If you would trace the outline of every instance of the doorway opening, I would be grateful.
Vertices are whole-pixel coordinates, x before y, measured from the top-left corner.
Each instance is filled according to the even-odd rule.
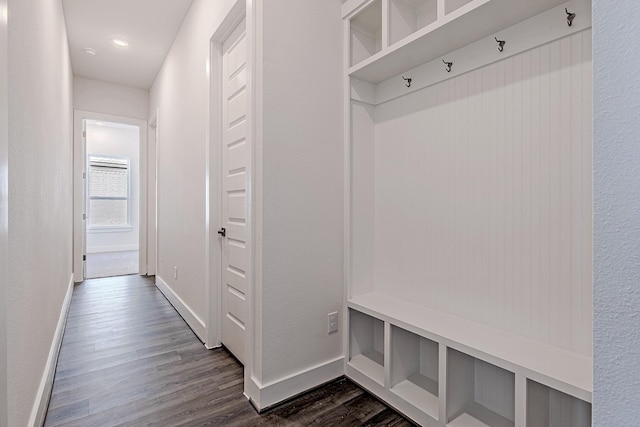
[[[88,119],[84,121],[86,152],[85,159],[86,181],[85,189],[86,219],[85,223],[86,246],[85,278],[109,277],[139,273],[140,189],[140,128],[134,125]]]
[[[155,193],[156,173],[155,162],[155,139],[149,142],[147,121],[120,116],[74,110],[74,237],[73,262],[74,282],[79,283],[86,278],[109,277],[128,274],[148,275],[155,273],[155,249],[150,254],[148,247],[155,248]]]

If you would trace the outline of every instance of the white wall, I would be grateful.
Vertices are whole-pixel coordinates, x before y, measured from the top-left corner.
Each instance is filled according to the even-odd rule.
[[[8,58],[9,98],[9,191],[8,278],[11,285],[7,291],[8,387],[8,417],[10,426],[27,426],[38,395],[49,352],[71,278],[72,226],[72,76],[66,32],[61,2],[45,0],[9,0],[9,53]]]
[[[114,231],[94,230],[88,229],[86,243],[87,253],[104,252],[126,250],[138,250],[139,234],[139,214],[140,178],[139,131],[137,127],[120,125],[115,127],[105,123],[104,127],[89,123],[86,127],[87,136],[86,141],[87,155],[110,155],[124,157],[128,157],[130,162],[130,199],[131,203],[130,218],[131,229]]]
[[[232,5],[232,0],[221,1],[195,0],[191,7],[151,90],[151,112],[159,111],[157,134],[157,172],[158,263],[156,273],[202,322],[206,318],[205,275],[205,159],[207,139],[209,84],[205,66],[209,58],[209,40],[222,21],[224,14]],[[173,267],[178,266],[178,278],[174,280]]]
[[[263,230],[258,238],[264,245],[257,249],[263,257],[257,304],[256,361],[251,373],[262,384],[273,384],[290,375],[299,373],[340,358],[342,351],[340,334],[327,335],[327,312],[341,311],[342,303],[342,77],[341,1],[311,2],[283,1],[254,4],[265,9],[257,28],[264,27],[262,63],[256,65],[263,70],[264,102],[256,106],[264,108],[264,133],[260,135],[264,157],[257,160],[263,173],[256,181],[261,182],[264,205]],[[209,86],[206,72],[210,39],[233,1],[211,2],[195,0],[151,90],[151,112],[159,108],[158,139],[158,275],[201,320],[206,316],[205,285],[205,165],[208,98]],[[179,268],[178,279],[173,279],[173,266]]]
[[[7,264],[8,248],[8,133],[7,125],[8,121],[7,65],[8,61],[7,48],[7,0],[0,0],[0,427],[7,427],[7,338],[6,295],[8,284]]]
[[[640,54],[635,41],[640,38],[640,4],[634,1],[617,0],[613,1],[593,0],[594,106],[594,352],[594,394],[593,425],[600,427],[637,425],[640,413],[636,398],[640,390],[640,324],[638,320],[640,305],[640,148],[638,141],[640,130],[638,101],[640,97],[640,76],[636,71],[640,63]]]
[[[74,77],[73,81],[74,91],[74,108],[78,110],[141,119],[146,121],[149,117],[149,92],[145,90],[123,86],[79,77]]]
[[[295,0],[263,2],[262,75],[262,139],[260,143],[262,174],[258,177],[262,216],[261,247],[255,248],[262,260],[261,288],[255,292],[263,298],[257,302],[262,328],[261,383],[268,384],[343,356],[341,333],[327,335],[327,313],[334,311],[342,312],[343,285],[343,123],[342,100],[342,35],[341,2],[337,0],[302,2]]]
[[[370,268],[374,270],[377,291],[588,356],[592,354],[592,284],[591,97],[591,30],[586,30],[540,46],[379,105],[376,110],[375,175],[369,184],[375,188],[375,247]],[[361,246],[368,250],[366,239]]]

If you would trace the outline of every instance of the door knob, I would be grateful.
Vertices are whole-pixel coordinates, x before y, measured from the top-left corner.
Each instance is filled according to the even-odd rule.
[[[217,233],[223,237],[227,236],[226,235],[226,230],[225,228],[221,228]]]

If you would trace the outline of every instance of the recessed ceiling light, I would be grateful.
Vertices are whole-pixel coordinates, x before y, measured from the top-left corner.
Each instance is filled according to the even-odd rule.
[[[4,23],[4,24],[8,23],[8,9],[6,5],[2,5],[1,7],[0,5],[0,22]]]
[[[112,39],[111,39],[114,44],[121,47],[127,47],[129,46],[129,42],[124,38],[120,37],[112,37]]]
[[[104,126],[104,123],[102,122],[96,122],[96,125],[99,126]]]
[[[92,56],[96,56],[97,55],[97,51],[95,49],[89,48],[83,48],[83,52],[88,55]]]

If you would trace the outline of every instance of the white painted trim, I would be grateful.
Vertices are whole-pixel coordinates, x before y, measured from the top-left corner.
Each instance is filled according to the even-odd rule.
[[[155,285],[163,294],[201,341],[205,342],[206,330],[204,323],[195,313],[178,295],[160,276],[156,276],[156,280]]]
[[[344,20],[343,25],[343,66],[344,73],[343,84],[343,178],[344,185],[343,205],[343,301],[346,302],[350,298],[351,280],[351,201],[352,196],[351,183],[351,138],[352,130],[351,109],[350,88],[358,86],[350,84],[352,80],[346,72],[350,63],[351,51],[351,46],[349,33],[351,24],[348,20]],[[343,371],[346,371],[346,365],[348,360],[349,344],[349,317],[347,304],[344,303],[342,309],[342,352],[344,356]],[[369,93],[371,98],[375,99],[375,87],[369,84],[362,85],[363,91]]]
[[[28,425],[34,427],[43,425],[45,418],[52,390],[58,358],[63,337],[74,286],[74,276],[72,274],[68,283],[67,291],[62,305],[60,314],[53,340],[50,347],[48,357],[32,409]]]
[[[127,226],[105,227],[97,227],[93,226],[95,227],[87,227],[87,232],[88,234],[109,233],[113,233],[130,232],[133,230],[133,226]]]
[[[248,287],[246,297],[247,298],[244,383],[245,393],[251,398],[258,395],[248,393],[258,393],[252,383],[254,378],[262,378],[262,252],[262,175],[263,69],[263,1],[246,0],[247,68],[247,119],[248,127],[247,144],[249,160],[249,168],[247,176],[247,244],[249,248],[249,255],[247,277]]]
[[[139,245],[133,244],[127,245],[117,245],[101,246],[87,247],[86,254],[93,253],[115,252],[126,251],[135,251],[139,250]]]
[[[147,184],[147,254],[146,258],[147,268],[147,275],[155,275],[157,263],[157,172],[158,165],[157,160],[158,136],[159,114],[159,108],[157,108],[155,113],[148,121],[148,132],[147,136],[148,154],[147,163],[148,167],[147,174],[148,179]]]
[[[8,267],[8,144],[8,31],[8,17],[7,0],[0,0],[0,427],[7,427],[8,421],[8,411],[7,406],[8,402],[7,367],[7,315]]]
[[[149,160],[148,137],[148,123],[145,119],[141,124],[139,128],[139,148],[138,181],[139,185],[138,196],[138,228],[139,226],[138,241],[139,249],[138,270],[139,274],[144,275],[148,275],[147,266],[148,240],[147,226],[148,222],[148,164]]]
[[[147,177],[145,172],[147,159],[147,136],[148,126],[146,120],[134,118],[86,111],[75,109],[74,116],[73,141],[74,145],[73,152],[73,192],[74,196],[73,217],[73,263],[74,281],[78,283],[84,280],[83,259],[85,248],[86,231],[82,217],[85,209],[85,192],[82,174],[85,170],[84,154],[85,150],[83,142],[82,129],[83,120],[93,120],[106,121],[127,124],[139,127],[140,163],[140,175],[139,180],[140,184],[139,207],[139,247],[140,253],[139,270],[140,274],[147,274],[147,204],[143,197],[146,197]]]
[[[250,391],[250,399],[259,412],[316,387],[336,379],[344,375],[344,357],[339,357],[302,371],[270,382],[266,384],[261,384],[256,378],[252,377],[251,380],[250,390],[245,389],[245,395]]]
[[[360,12],[369,6],[375,0],[348,0],[343,3],[342,9],[342,13],[343,19],[348,20],[352,18]]]
[[[85,212],[84,179],[80,178],[85,171],[84,152],[85,152],[83,134],[83,114],[78,111],[74,111],[73,140],[73,258],[73,267],[74,281],[78,283],[84,280],[84,265],[83,261],[85,238],[85,222],[82,217]]]

